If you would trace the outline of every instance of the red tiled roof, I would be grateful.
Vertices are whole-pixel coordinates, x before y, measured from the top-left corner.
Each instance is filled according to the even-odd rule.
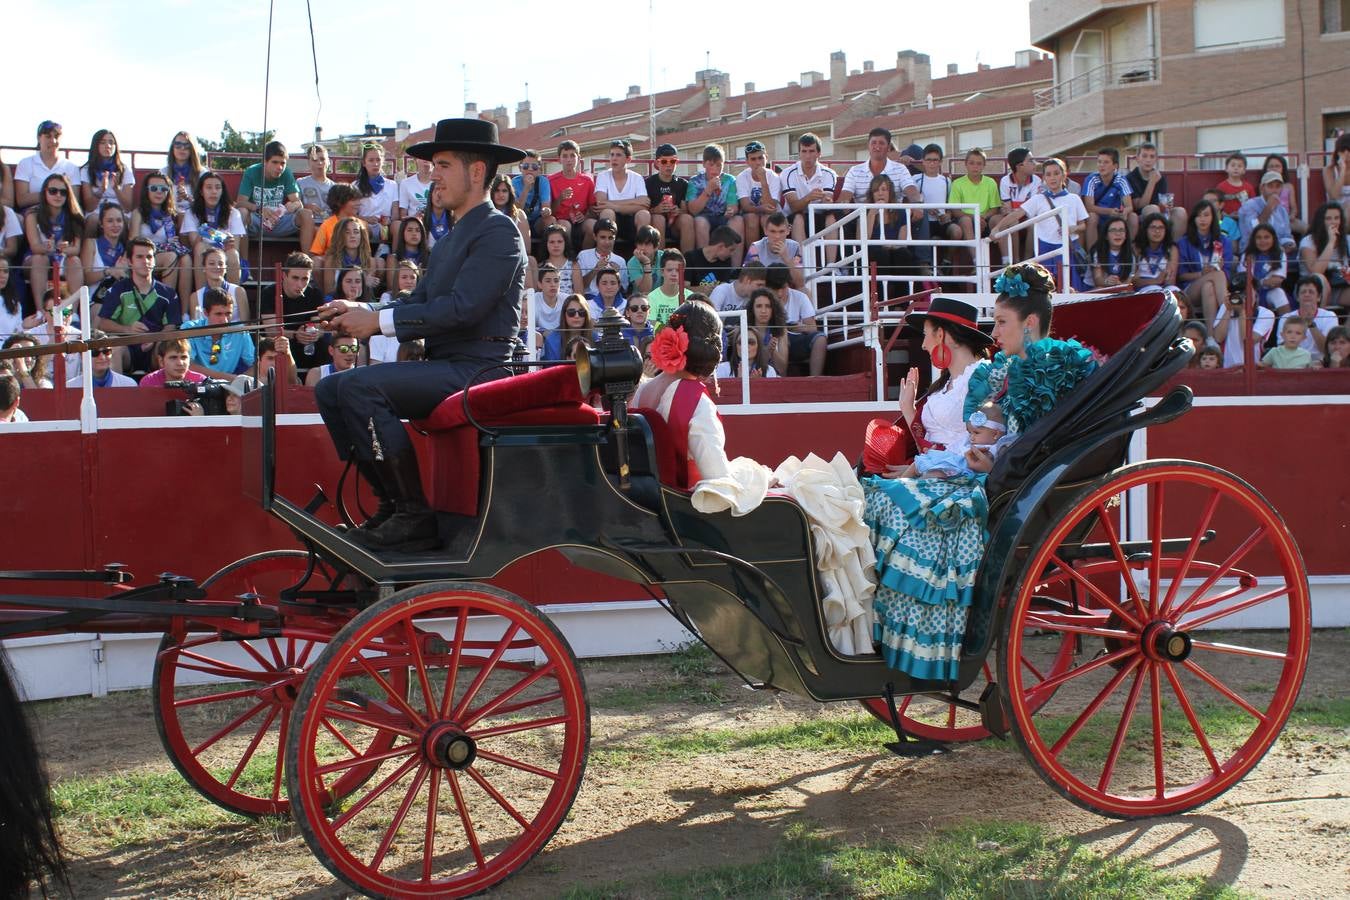
[[[946,125],[967,120],[999,116],[1009,116],[1024,112],[1031,112],[1034,108],[1034,96],[1030,92],[984,98],[931,109],[924,108],[907,110],[898,115],[892,114],[856,121],[835,136],[836,141],[862,137],[875,127],[885,127],[893,131],[911,131],[916,128],[935,124]]]
[[[658,135],[657,140],[662,143],[670,143],[682,148],[694,148],[711,143],[718,143],[724,146],[730,161],[740,157],[735,145],[736,139],[777,132],[783,129],[819,125],[825,131],[839,110],[832,106],[824,109],[814,110],[804,110],[772,117],[758,116],[746,121],[740,120],[707,124],[677,132]]]
[[[932,79],[931,93],[936,98],[968,95],[977,91],[998,89],[1034,82],[1049,82],[1053,77],[1053,62],[1046,59],[1031,63],[1028,67],[1007,66],[937,78]]]
[[[536,148],[546,152],[563,138],[553,136],[560,128],[568,128],[567,136],[583,144],[646,131],[645,115],[651,104],[648,95],[638,95],[554,119],[537,122],[525,129],[508,129],[502,132],[502,140],[515,146]],[[758,117],[747,123],[737,122],[708,126],[697,124],[708,119],[708,104],[706,99],[682,119],[693,126],[685,131],[657,137],[678,144],[719,141],[756,133],[768,127],[829,123],[838,107],[799,111],[769,119]],[[1024,84],[1047,82],[1053,78],[1053,63],[1046,58],[1024,67],[1006,66],[932,79],[930,90],[935,99],[965,96],[981,91],[997,90]],[[807,87],[789,86],[728,96],[723,105],[724,114],[736,115],[743,102],[751,112],[817,100],[829,103],[830,89],[828,78]],[[845,82],[844,97],[878,88],[897,74],[895,68],[849,75]],[[654,100],[657,112],[677,106],[704,88],[694,86],[656,93]],[[905,83],[879,100],[884,107],[924,100],[914,96],[913,84]],[[911,117],[930,112],[922,109],[905,111],[905,126],[950,120],[954,106],[932,111],[938,118],[919,121]],[[586,123],[621,116],[643,116],[642,122],[618,123],[593,132],[583,129]],[[860,127],[864,135],[874,122],[895,123],[894,115],[852,124],[841,137],[856,136]],[[406,143],[429,139],[435,129],[430,127],[411,133]],[[987,99],[1009,100],[1005,97],[973,100],[965,111],[974,115]],[[986,115],[1016,110],[1003,104]],[[385,144],[393,151],[396,143],[390,138]]]

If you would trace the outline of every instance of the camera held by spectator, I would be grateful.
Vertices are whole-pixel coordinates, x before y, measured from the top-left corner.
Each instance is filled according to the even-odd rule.
[[[163,386],[184,391],[189,398],[184,400],[174,399],[166,402],[166,415],[172,416],[195,415],[227,415],[226,399],[230,382],[216,379],[207,379],[201,382],[181,381],[166,381]]]

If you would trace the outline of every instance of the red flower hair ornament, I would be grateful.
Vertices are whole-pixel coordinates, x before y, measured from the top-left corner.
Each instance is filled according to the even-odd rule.
[[[687,352],[689,345],[689,336],[683,327],[671,327],[667,326],[658,332],[650,346],[650,359],[662,371],[673,374],[685,369],[687,365]]]

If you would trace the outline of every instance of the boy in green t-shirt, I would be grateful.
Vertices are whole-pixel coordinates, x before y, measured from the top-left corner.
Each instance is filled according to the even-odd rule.
[[[1281,344],[1269,350],[1259,362],[1260,366],[1281,369],[1301,369],[1311,367],[1312,360],[1310,352],[1301,346],[1307,334],[1307,321],[1297,316],[1289,316],[1284,320],[1281,330]]]
[[[981,223],[981,235],[986,237],[1002,218],[1002,202],[996,181],[991,178],[984,177],[983,172],[987,161],[984,152],[978,148],[972,148],[965,156],[966,174],[953,180],[951,184],[948,199],[954,208],[959,204],[978,204]],[[974,220],[968,209],[954,209],[952,211],[961,230],[963,240],[969,241],[974,239]],[[968,252],[964,254],[970,266],[974,265],[973,255]]]
[[[271,141],[264,147],[264,160],[247,168],[242,177],[236,204],[245,216],[247,233],[254,238],[265,234],[268,239],[298,236],[301,248],[309,248],[313,244],[315,228],[312,214],[303,207],[296,178],[287,166],[288,152],[280,141]]]
[[[681,282],[681,275],[685,260],[683,255],[680,251],[672,249],[664,252],[662,271],[662,281],[660,287],[648,294],[650,309],[650,321],[664,325],[669,315],[689,297],[691,292],[683,288]]]

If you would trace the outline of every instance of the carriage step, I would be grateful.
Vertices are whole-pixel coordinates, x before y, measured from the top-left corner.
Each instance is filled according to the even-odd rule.
[[[948,753],[951,749],[945,744],[935,740],[920,738],[907,732],[902,726],[896,703],[893,683],[886,683],[883,694],[886,701],[890,722],[898,739],[894,742],[883,743],[883,746],[898,756],[912,758]]]
[[[982,724],[987,731],[1001,739],[1006,739],[1009,729],[1007,718],[1001,705],[998,701],[998,688],[996,683],[990,681],[981,693],[978,704]]]

